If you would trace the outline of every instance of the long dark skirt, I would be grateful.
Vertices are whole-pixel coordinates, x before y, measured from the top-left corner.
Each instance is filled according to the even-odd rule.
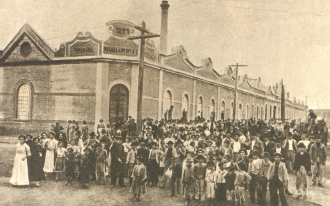
[[[31,156],[28,164],[29,170],[29,177],[30,182],[35,181],[40,181],[45,179],[43,168],[43,157],[35,156]]]
[[[79,173],[78,180],[80,183],[88,183],[90,180],[90,169],[87,167],[80,167]]]

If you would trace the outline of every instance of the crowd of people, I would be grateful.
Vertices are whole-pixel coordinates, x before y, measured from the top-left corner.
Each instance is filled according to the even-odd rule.
[[[57,123],[51,127],[51,131],[35,137],[29,134],[18,136],[20,142],[16,145],[16,153],[12,177],[9,181],[14,185],[28,185],[33,184],[40,187],[40,181],[49,179],[51,175],[55,173],[55,179],[59,181],[65,175],[68,187],[76,181],[80,182],[81,187],[88,188],[91,182],[106,185],[109,178],[111,189],[117,185],[121,187],[130,187],[134,201],[141,201],[141,193],[146,193],[146,186],[163,188],[169,186],[171,190],[171,196],[182,194],[188,206],[192,201],[204,201],[212,205],[223,205],[227,202],[243,204],[246,200],[245,195],[249,193],[251,203],[265,204],[268,189],[270,194],[271,205],[278,205],[278,193],[282,206],[287,205],[285,194],[292,195],[288,188],[288,173],[296,174],[296,186],[298,198],[307,198],[307,176],[312,175],[312,185],[323,187],[323,167],[326,163],[326,151],[328,130],[325,122],[310,111],[307,122],[296,120],[284,122],[273,120],[258,120],[252,119],[236,121],[226,120],[217,121],[200,118],[188,122],[184,119],[178,120],[154,120],[149,118],[145,119],[140,133],[138,133],[134,119],[130,117],[128,121],[120,126],[113,123],[104,124],[102,119],[97,126],[97,131],[90,132],[86,122],[80,128],[76,121],[68,121],[67,129]]]

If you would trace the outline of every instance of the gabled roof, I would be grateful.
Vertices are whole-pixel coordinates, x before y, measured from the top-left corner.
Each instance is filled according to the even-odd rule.
[[[2,54],[1,58],[6,58],[16,46],[20,39],[26,35],[35,43],[48,59],[52,59],[54,57],[54,53],[52,50],[41,38],[32,28],[30,25],[26,24],[25,24],[16,35],[3,51]]]

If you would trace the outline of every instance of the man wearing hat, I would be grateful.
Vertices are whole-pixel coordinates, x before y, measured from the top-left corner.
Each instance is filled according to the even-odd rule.
[[[118,177],[118,182],[120,187],[124,187],[124,174],[123,170],[124,158],[124,147],[122,144],[123,139],[120,135],[118,138],[117,136],[117,142],[114,142],[109,151],[111,154],[111,188],[112,188],[116,185],[117,179]]]
[[[281,204],[283,206],[287,206],[287,203],[284,191],[284,188],[286,188],[288,183],[288,175],[285,163],[281,162],[281,156],[283,156],[279,153],[275,153],[274,156],[275,160],[274,163],[270,164],[270,166],[268,174],[268,179],[270,182],[269,190],[270,188],[270,194],[271,204],[277,206],[278,204],[278,190],[279,192]]]
[[[175,155],[174,158],[174,163],[169,167],[172,169],[171,184],[171,190],[172,188],[171,196],[175,196],[175,183],[177,187],[177,193],[179,196],[180,192],[180,182],[182,174],[182,163],[180,161],[180,157],[179,155]]]
[[[292,139],[292,133],[290,132],[288,132],[287,139],[283,141],[283,146],[287,151],[288,155],[287,168],[290,174],[291,171],[292,173],[293,168],[293,164],[295,159],[297,144],[296,140]]]
[[[166,172],[169,168],[172,165],[174,156],[178,155],[177,154],[176,149],[173,147],[174,143],[175,142],[170,141],[166,144],[168,144],[168,148],[166,148],[163,155],[165,164],[164,171]],[[164,178],[161,186],[160,186],[161,188],[165,186],[166,182],[165,174],[164,173]]]
[[[307,180],[307,173],[309,173],[311,168],[311,162],[309,152],[308,154],[305,150],[306,147],[304,143],[302,142],[300,142],[297,146],[298,150],[293,166],[293,170],[295,171],[296,177],[296,188],[298,192],[298,197],[304,196],[302,197],[306,198]]]
[[[259,134],[256,129],[253,129],[250,134],[251,138],[250,144],[249,145],[252,151],[255,145],[258,145],[258,151],[260,155],[263,155],[264,150],[262,142],[259,139]]]
[[[206,165],[204,162],[205,161],[205,157],[202,155],[198,155],[197,158],[197,163],[194,167],[195,179],[195,199],[202,201],[206,200],[205,199],[205,195],[204,193],[205,183]]]
[[[188,156],[185,161],[186,163],[186,167],[184,167],[182,178],[183,187],[185,192],[185,198],[186,202],[185,205],[190,205],[191,198],[193,197],[194,193],[194,184],[195,180],[194,167],[192,167],[193,158],[192,160],[192,158]]]
[[[270,152],[275,146],[275,144],[273,142],[269,141],[269,137],[268,135],[264,135],[264,143],[263,141],[264,152],[266,152],[270,153]]]
[[[282,142],[280,138],[277,138],[275,141],[275,146],[270,152],[270,159],[273,163],[275,160],[274,156],[276,152],[277,153],[281,154],[281,161],[285,163],[286,162],[288,158],[287,155],[287,151],[286,149],[282,147]]]
[[[148,161],[148,166],[147,170],[149,178],[148,184],[150,182],[151,182],[151,186],[156,186],[158,183],[158,174],[160,158],[159,156],[160,152],[158,148],[158,144],[155,142],[153,142],[151,143],[152,147],[149,152]]]
[[[104,129],[101,130],[101,135],[100,142],[103,142],[105,144],[105,148],[107,151],[108,153],[109,151],[109,149],[111,141],[107,134],[106,130]]]
[[[316,136],[315,139],[316,142],[312,145],[310,150],[312,169],[312,185],[316,185],[317,182],[318,186],[323,187],[322,181],[323,177],[323,169],[326,163],[326,149],[324,145],[324,144],[321,143],[321,138],[320,136]],[[316,180],[317,178],[318,180],[318,181]]]

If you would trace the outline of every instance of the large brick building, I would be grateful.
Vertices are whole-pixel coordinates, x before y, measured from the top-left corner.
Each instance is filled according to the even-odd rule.
[[[50,124],[56,121],[63,123],[69,120],[86,121],[93,127],[101,118],[106,121],[125,121],[129,115],[136,119],[137,111],[138,65],[138,55],[139,47],[138,43],[127,39],[127,33],[132,32],[132,24],[124,21],[115,21],[108,24],[112,32],[108,40],[103,41],[95,39],[90,33],[79,33],[75,39],[60,46],[57,51],[53,51],[37,34],[29,25],[24,25],[7,47],[1,52],[0,61],[0,101],[1,105],[0,114],[0,122],[4,129],[4,134],[15,134],[23,132],[38,132],[49,129]],[[196,66],[191,63],[183,46],[179,46],[168,55],[161,54],[150,41],[146,47],[146,54],[144,76],[143,105],[143,117],[150,117],[156,119],[164,118],[164,113],[173,105],[173,118],[181,118],[183,110],[187,111],[187,116],[189,120],[201,115],[208,120],[212,110],[216,115],[216,119],[220,119],[222,111],[226,118],[231,118],[233,110],[234,84],[233,70],[228,66],[225,74],[221,75],[216,72],[210,58],[202,60],[202,66]],[[255,117],[259,119],[280,118],[280,89],[278,85],[272,87],[263,85],[260,79],[252,79],[245,76],[239,78],[237,111],[238,119]],[[307,105],[294,99],[293,101],[286,100],[286,118],[300,118],[306,115]]]
[[[29,25],[25,24],[14,38],[0,54],[0,125],[5,135],[49,130],[50,125],[57,121],[64,124],[69,120],[76,120],[80,122],[86,120],[91,127],[95,126],[101,118],[106,122],[113,121],[126,121],[129,115],[136,119],[137,109],[139,46],[138,42],[126,39],[134,32],[133,24],[126,21],[113,21],[106,23],[111,34],[107,40],[99,40],[93,37],[91,33],[79,33],[74,40],[62,44],[58,50],[54,51],[38,35]],[[145,59],[143,101],[142,116],[157,119],[163,118],[165,113],[173,106],[172,118],[177,119],[182,117],[183,110],[187,112],[188,121],[200,115],[208,120],[211,112],[215,111],[215,118],[220,119],[222,111],[226,119],[232,117],[235,80],[233,76],[233,71],[230,67],[226,68],[226,73],[221,75],[213,67],[212,60],[208,58],[202,61],[202,65],[198,66],[191,63],[183,46],[172,49],[171,53],[167,55],[167,1],[163,1],[162,8],[161,52],[157,50],[152,41],[146,43]],[[238,90],[237,115],[238,119],[254,118],[261,119],[280,118],[281,102],[279,85],[267,86],[263,85],[260,78],[252,79],[246,75],[238,78]],[[286,98],[286,118],[300,118],[306,115],[307,107],[304,103],[296,100],[290,101]]]

